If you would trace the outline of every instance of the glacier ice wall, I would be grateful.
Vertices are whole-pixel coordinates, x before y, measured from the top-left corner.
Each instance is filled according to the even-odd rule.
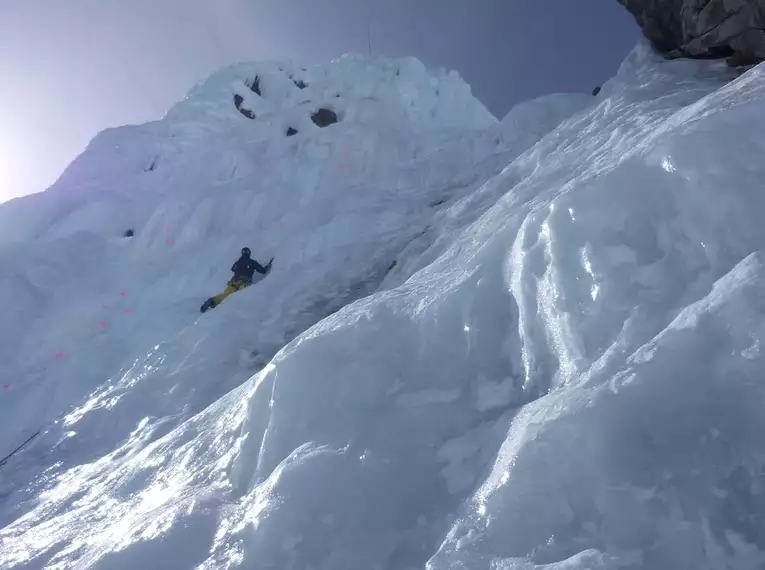
[[[500,570],[761,568],[764,564],[762,341],[765,303],[762,107],[765,83],[761,67],[736,79],[718,62],[664,61],[641,44],[597,98],[551,97],[519,107],[500,123],[490,119],[454,76],[434,80],[414,63],[378,62],[372,75],[403,82],[379,104],[367,104],[366,80],[352,81],[372,64],[353,57],[345,62],[353,97],[336,125],[287,138],[281,129],[296,122],[301,94],[318,85],[311,107],[326,103],[328,69],[297,77],[290,67],[232,68],[199,87],[160,123],[102,135],[49,195],[49,216],[31,216],[21,229],[3,235],[10,264],[56,250],[64,261],[86,246],[95,249],[70,277],[73,289],[97,274],[71,308],[52,295],[36,316],[50,343],[79,330],[89,340],[84,310],[118,292],[127,278],[139,293],[134,324],[105,335],[98,352],[63,360],[68,373],[43,370],[35,384],[29,372],[43,357],[21,343],[14,365],[28,382],[11,395],[21,421],[47,401],[46,431],[4,471],[0,510],[0,560],[9,568],[223,568]],[[197,321],[187,307],[224,276],[218,265],[244,239],[270,240],[279,264],[271,276]],[[143,171],[116,180],[109,172],[110,154],[89,171],[96,154],[124,136],[137,152],[182,131],[163,182],[137,190]],[[118,211],[140,231],[129,243],[111,238],[88,211]],[[224,148],[255,152],[257,168],[230,157],[243,177],[218,180]],[[428,89],[452,83],[450,110],[463,112],[459,121],[448,122]],[[263,99],[273,73],[278,102],[250,101],[255,70]],[[66,185],[90,172],[101,187],[80,194]],[[27,211],[20,202],[0,210],[6,217]],[[163,232],[166,226],[183,228],[170,246]],[[253,350],[269,364],[253,376]],[[125,358],[125,373],[113,374],[117,355]],[[31,298],[19,314],[31,314],[39,305]],[[342,146],[349,136],[361,144],[348,150]]]

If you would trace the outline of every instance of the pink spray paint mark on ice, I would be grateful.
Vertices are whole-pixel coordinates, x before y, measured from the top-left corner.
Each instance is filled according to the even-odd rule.
[[[167,238],[165,241],[165,242],[168,246],[173,245],[174,241],[172,238]]]
[[[121,296],[127,296],[127,291],[124,290],[120,292]]]
[[[129,314],[133,312],[131,308],[125,308],[123,311],[124,313]]]
[[[56,359],[62,359],[67,357],[68,355],[67,351],[61,350],[57,352],[54,355]]]
[[[103,329],[107,329],[108,327],[108,323],[105,321],[103,320],[98,323],[99,327]]]
[[[1,387],[4,389],[9,389],[10,387],[10,385],[6,384]]]

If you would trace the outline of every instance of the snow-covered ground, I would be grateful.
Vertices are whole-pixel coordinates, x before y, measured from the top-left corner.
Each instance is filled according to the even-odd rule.
[[[47,193],[0,205],[0,363],[0,458],[38,434],[0,468],[0,568],[20,569],[497,570],[751,570],[765,568],[765,372],[762,347],[765,337],[765,68],[756,68],[738,78],[719,61],[664,61],[641,44],[598,96],[554,95],[521,105],[496,122],[457,75],[426,70],[418,61],[346,57],[325,66],[304,68],[286,62],[234,65],[199,85],[160,122],[102,132]],[[225,286],[229,268],[245,244],[261,262],[276,257],[271,275],[202,316],[198,305]],[[310,117],[323,107],[339,122],[320,129]]]

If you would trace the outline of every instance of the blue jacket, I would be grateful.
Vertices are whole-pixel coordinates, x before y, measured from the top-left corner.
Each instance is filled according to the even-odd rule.
[[[268,271],[268,266],[262,266],[256,261],[248,257],[243,256],[233,264],[231,270],[234,274],[233,280],[241,280],[251,284],[255,270],[256,272],[265,275]]]

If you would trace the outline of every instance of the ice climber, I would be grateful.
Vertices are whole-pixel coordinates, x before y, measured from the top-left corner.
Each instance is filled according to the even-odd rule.
[[[211,308],[215,307],[232,294],[250,286],[252,282],[255,271],[265,276],[270,271],[273,260],[272,257],[266,266],[262,266],[256,261],[251,258],[251,250],[245,246],[241,251],[241,256],[233,265],[231,270],[234,274],[231,280],[227,283],[227,287],[223,293],[207,299],[200,309],[202,313]]]

